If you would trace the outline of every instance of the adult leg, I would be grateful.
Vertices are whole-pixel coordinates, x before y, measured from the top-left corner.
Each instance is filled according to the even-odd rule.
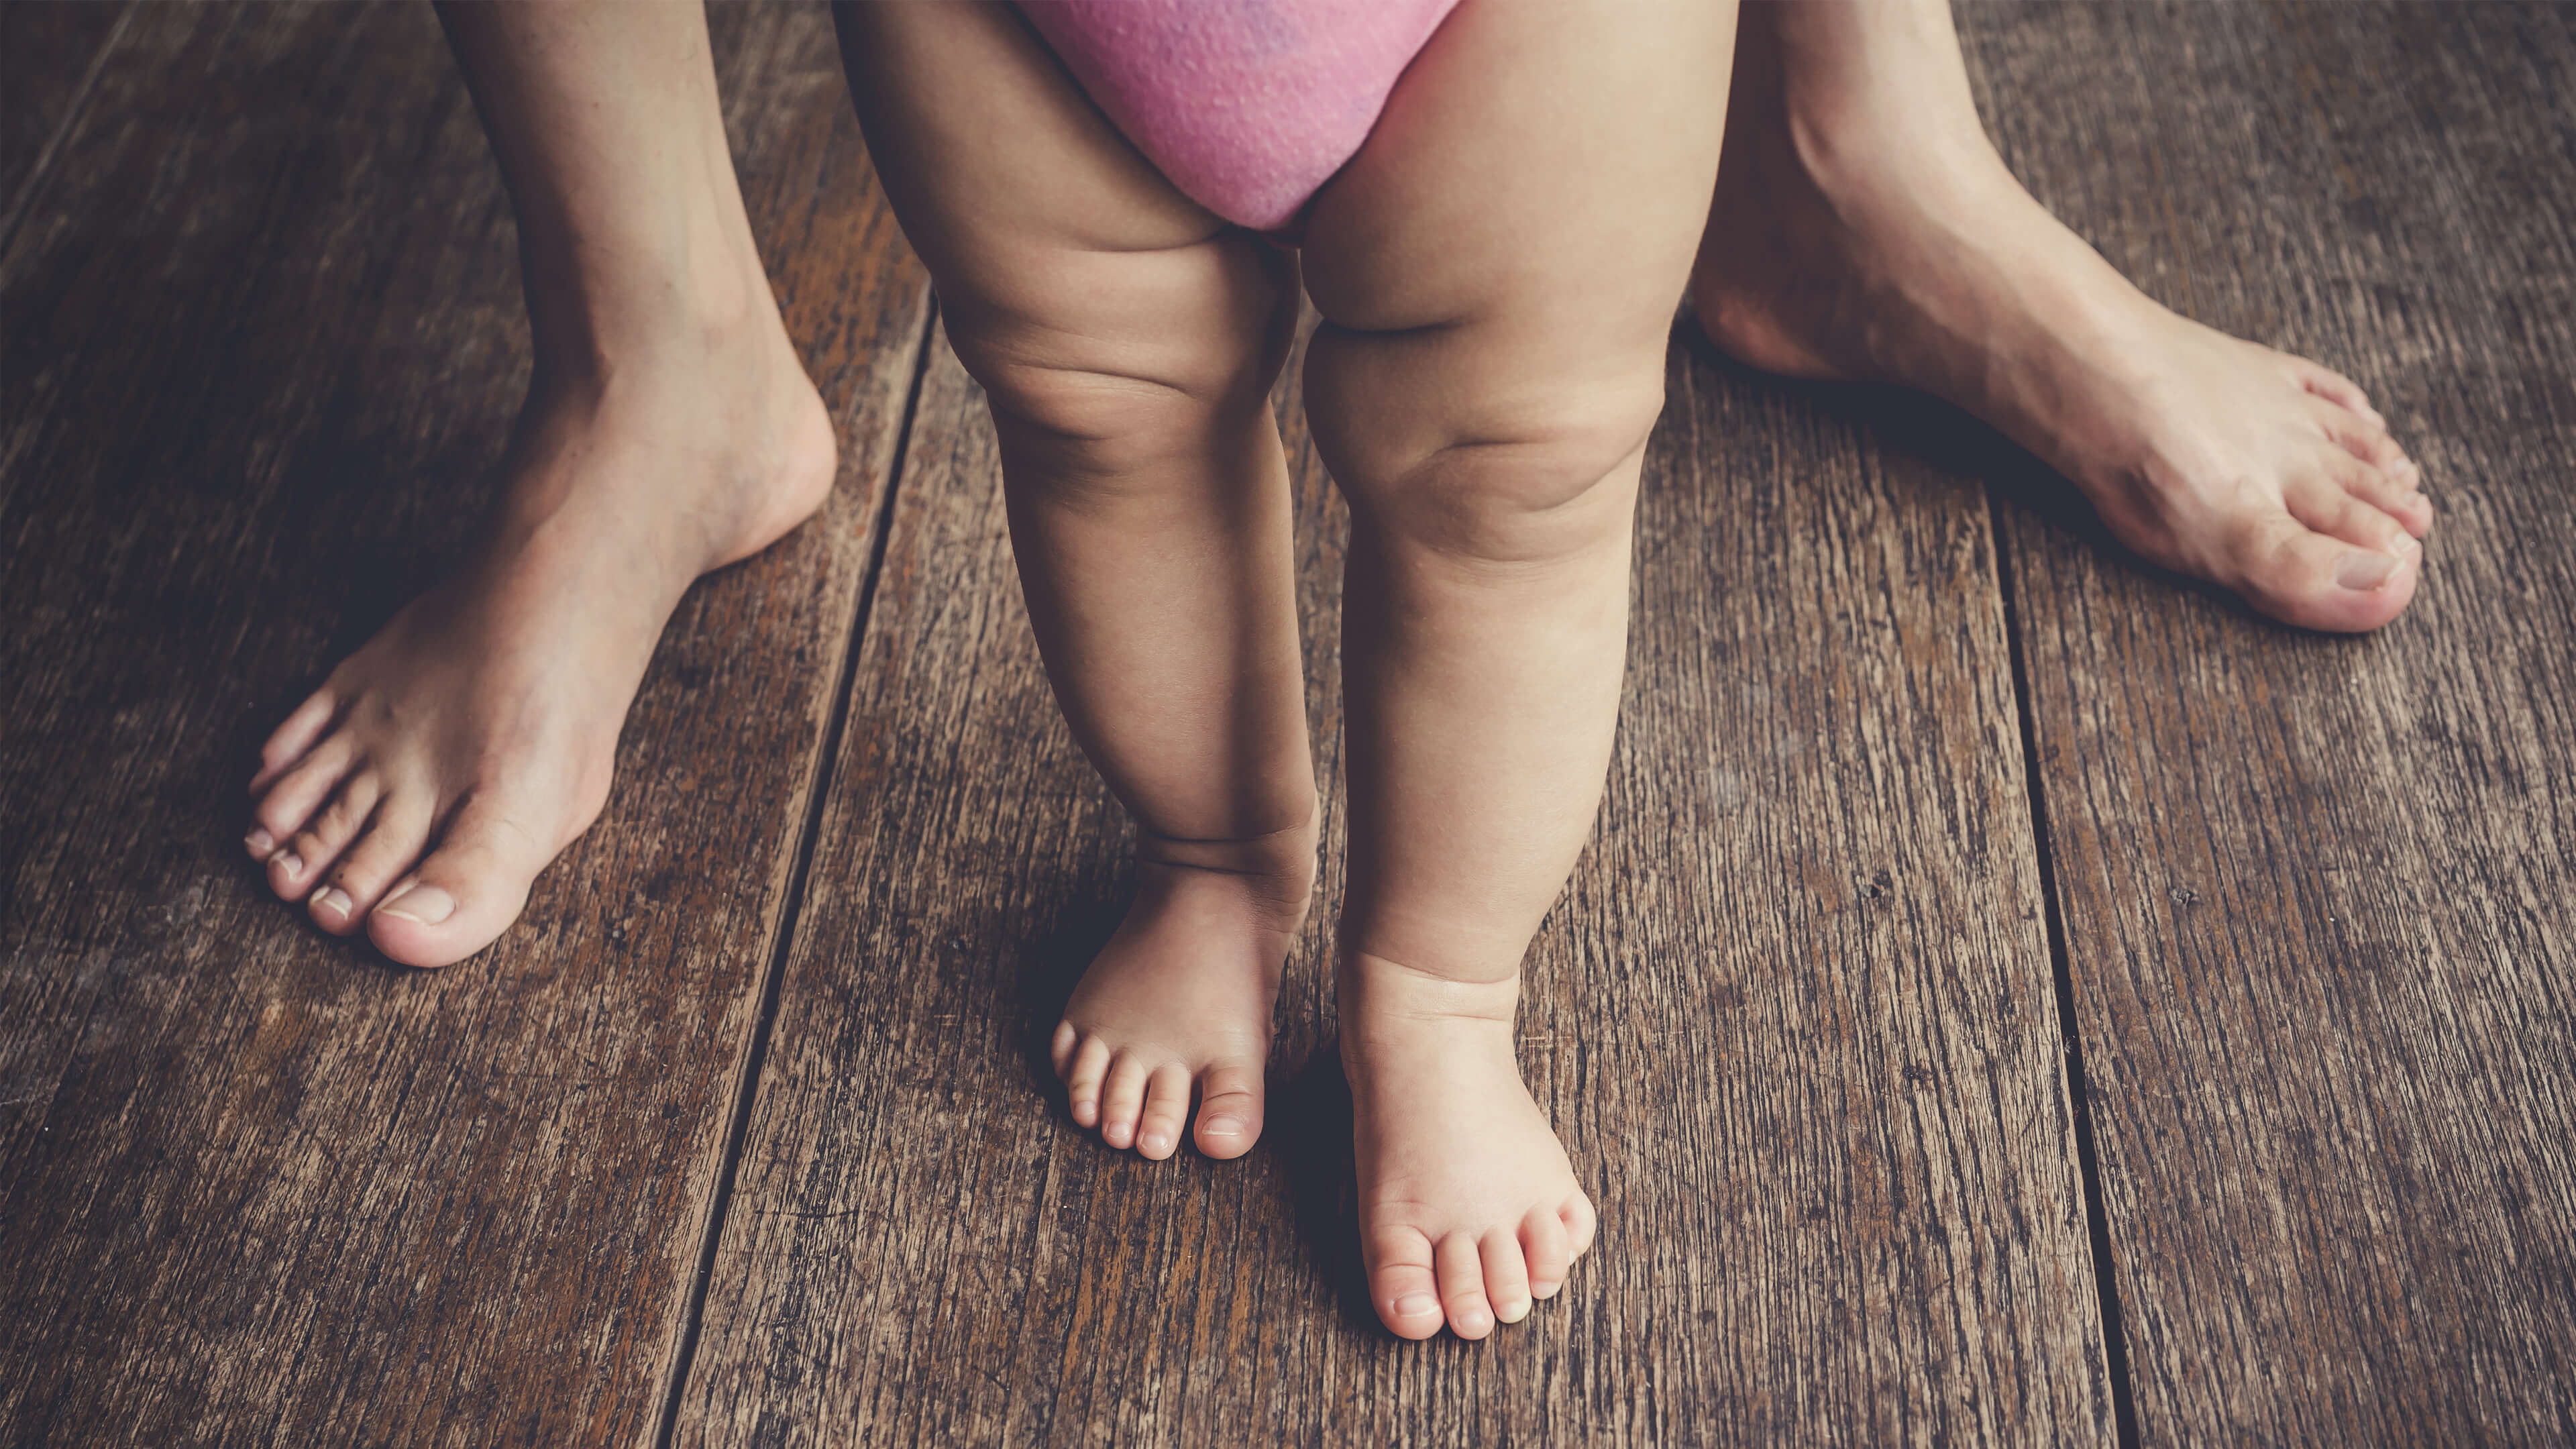
[[[1607,770],[1622,672],[1633,503],[1646,437],[1661,408],[1667,341],[1714,185],[1725,100],[1704,79],[1727,64],[1734,6],[1698,0],[1604,0],[1546,5],[1464,0],[1404,76],[1366,147],[1318,198],[1306,236],[1306,281],[1325,322],[1310,344],[1306,389],[1319,448],[1351,501],[1352,531],[1344,608],[1351,849],[1339,968],[1341,1048],[1354,1093],[1362,1236],[1378,1312],[1397,1334],[1482,1336],[1555,1291],[1594,1230],[1593,1210],[1517,1070],[1512,1036],[1521,956],[1587,838]]]
[[[1139,897],[1072,997],[1052,1046],[1077,1122],[1155,1159],[1175,1151],[1196,1088],[1196,1144],[1211,1157],[1239,1156],[1258,1136],[1278,974],[1312,888],[1316,816],[1296,630],[1288,473],[1267,398],[1294,327],[1292,266],[1281,252],[1186,200],[1101,117],[1014,12],[1000,3],[877,3],[838,10],[851,86],[875,160],[906,233],[933,273],[950,342],[986,391],[999,438],[1013,542],[1042,656],[1075,736],[1137,820]]]
[[[2114,533],[2150,560],[2230,587],[2272,617],[2315,629],[2368,630],[2390,621],[2412,597],[2431,511],[2416,469],[2354,383],[2314,363],[2226,336],[2181,318],[2147,298],[2034,201],[2005,169],[1981,128],[1946,0],[1803,0],[1747,6],[1722,180],[1693,290],[1700,323],[1720,346],[1753,365],[1802,376],[1890,381],[1927,389],[1986,419],[2057,468],[2086,493]]]
[[[753,245],[719,118],[703,14],[696,6],[554,3],[440,8],[517,210],[536,366],[507,460],[503,500],[481,545],[457,573],[405,609],[287,718],[264,746],[247,849],[266,862],[271,886],[335,934],[365,930],[390,957],[416,966],[445,965],[483,948],[519,914],[534,876],[594,820],[606,797],[616,736],[666,618],[694,577],[763,548],[819,507],[835,471],[830,423],[786,335]]]

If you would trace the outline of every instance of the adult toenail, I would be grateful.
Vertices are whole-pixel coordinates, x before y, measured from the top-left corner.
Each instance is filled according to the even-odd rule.
[[[265,858],[272,854],[276,848],[274,840],[265,829],[255,827],[245,838],[245,844],[253,855]]]
[[[2400,561],[2392,554],[2354,550],[2346,553],[2340,560],[2336,575],[2337,583],[2347,590],[2367,592],[2384,585],[2397,571]]]
[[[439,888],[416,883],[401,890],[377,908],[377,913],[424,925],[436,925],[447,919],[455,910],[455,902],[447,892]]]
[[[304,869],[304,864],[299,856],[290,850],[281,849],[271,858],[271,864],[282,867],[289,876],[300,875]]]
[[[1202,1125],[1202,1135],[1214,1138],[1232,1138],[1242,1136],[1243,1126],[1241,1120],[1231,1117],[1220,1116],[1205,1121]]]
[[[1413,1293],[1405,1296],[1396,1301],[1393,1306],[1396,1317],[1411,1318],[1426,1316],[1438,1312],[1438,1299],[1427,1293]]]
[[[350,898],[339,888],[335,886],[324,889],[314,899],[315,908],[336,916],[345,917],[350,914],[352,903]]]

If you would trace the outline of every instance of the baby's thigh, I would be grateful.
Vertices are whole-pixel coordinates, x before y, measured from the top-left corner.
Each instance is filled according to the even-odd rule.
[[[1325,320],[1309,354],[1306,396],[1318,443],[1353,498],[1402,530],[1410,519],[1452,539],[1518,537],[1512,517],[1597,515],[1585,532],[1616,527],[1625,481],[1661,406],[1666,341],[1712,204],[1735,26],[1728,0],[1463,0],[1402,79],[1368,144],[1318,196],[1305,236],[1305,285]]]
[[[873,162],[903,230],[933,275],[950,341],[1000,407],[1078,414],[1052,421],[1087,427],[1092,401],[1116,399],[1083,379],[1126,378],[1189,392],[1221,388],[1271,350],[1288,268],[1274,252],[1183,196],[1105,120],[1022,21],[996,0],[864,0],[835,8],[845,66]]]

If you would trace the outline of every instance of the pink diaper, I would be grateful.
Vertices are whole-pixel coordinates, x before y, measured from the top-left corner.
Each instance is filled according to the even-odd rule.
[[[1229,221],[1265,231],[1285,227],[1365,140],[1399,77],[1457,0],[1020,0],[1020,8],[1101,108],[1179,190]]]

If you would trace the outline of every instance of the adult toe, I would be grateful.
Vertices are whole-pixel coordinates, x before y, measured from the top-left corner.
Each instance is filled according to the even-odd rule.
[[[395,885],[367,917],[369,937],[390,958],[411,966],[432,967],[451,964],[484,949],[519,916],[534,878],[548,858],[534,849],[529,834],[495,808],[470,801],[416,870]]]
[[[336,934],[348,934],[360,928],[385,894],[419,859],[433,824],[433,812],[427,797],[395,790],[378,804],[365,829],[309,901],[308,908],[318,925]]]
[[[1219,1062],[1203,1073],[1200,1086],[1201,1104],[1196,1123],[1195,1140],[1200,1152],[1213,1159],[1237,1158],[1250,1150],[1262,1131],[1264,1116],[1264,1085],[1261,1064],[1245,1062]]]
[[[268,874],[272,888],[284,899],[305,899],[338,861],[370,820],[383,794],[382,780],[373,770],[359,769],[346,776],[329,798],[269,861]]]
[[[2365,632],[2385,625],[2407,606],[2419,577],[2417,559],[2376,547],[2362,546],[2318,530],[2285,513],[2271,515],[2242,528],[2231,549],[2236,588],[2256,609],[2298,627],[2334,632]]]
[[[2318,363],[2289,354],[2281,354],[2290,362],[2293,375],[2304,390],[2357,414],[2384,425],[2384,419],[2361,388],[2349,378]]]
[[[270,783],[253,809],[254,831],[245,844],[255,847],[263,838],[272,844],[268,856],[271,881],[304,879],[317,869],[293,854],[292,841],[330,798],[356,762],[355,746],[344,736],[329,737],[307,753]]]
[[[334,719],[339,705],[335,696],[326,688],[308,697],[276,728],[260,748],[261,765],[248,788],[255,795],[263,793],[271,783],[308,753]]]

